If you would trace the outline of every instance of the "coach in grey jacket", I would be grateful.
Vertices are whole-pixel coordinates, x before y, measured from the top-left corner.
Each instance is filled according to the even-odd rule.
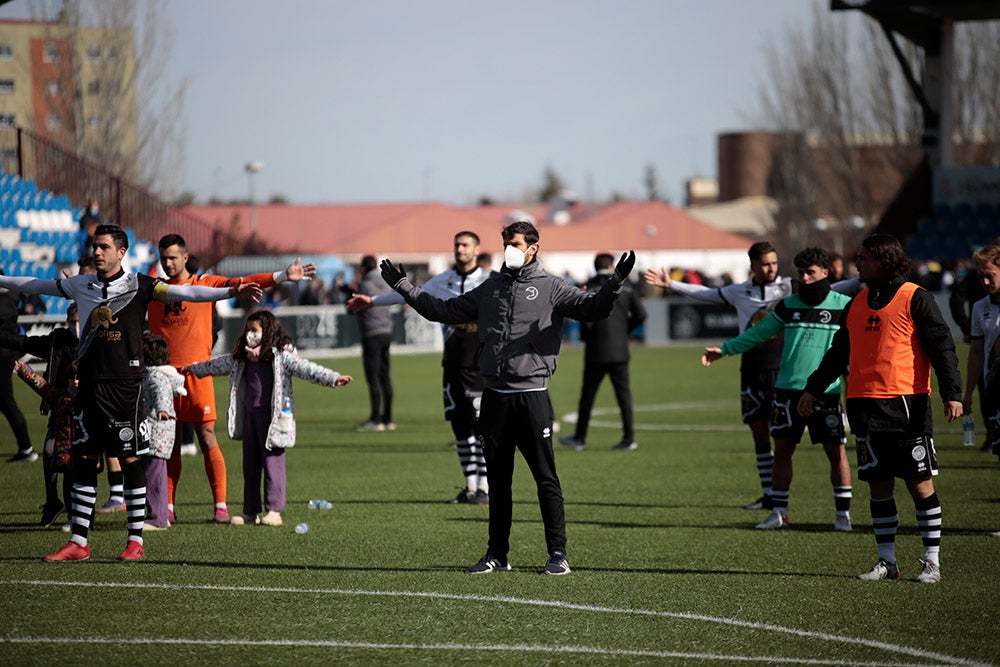
[[[395,426],[392,417],[393,389],[390,374],[390,348],[393,324],[391,311],[387,308],[365,310],[357,314],[361,338],[363,368],[369,392],[370,408],[370,415],[368,420],[359,426],[358,431],[376,431],[393,430]],[[368,255],[363,257],[360,265],[362,276],[357,292],[369,296],[375,296],[392,292],[376,272],[377,264],[375,257]]]
[[[561,576],[570,572],[566,551],[565,520],[561,487],[556,473],[552,442],[553,411],[547,390],[548,380],[556,368],[565,316],[582,321],[601,320],[611,312],[617,292],[635,264],[634,251],[623,255],[612,278],[598,292],[586,292],[546,272],[537,260],[539,233],[531,222],[519,220],[502,229],[505,262],[501,271],[470,292],[446,301],[435,298],[407,281],[404,270],[385,259],[382,263],[382,276],[419,313],[429,320],[450,324],[477,322],[480,342],[480,371],[485,379],[479,426],[487,462],[490,491],[489,544],[485,556],[466,570],[473,574],[511,570],[507,559],[512,518],[511,487],[515,448],[521,451],[535,479],[544,526],[549,559],[542,573]]]

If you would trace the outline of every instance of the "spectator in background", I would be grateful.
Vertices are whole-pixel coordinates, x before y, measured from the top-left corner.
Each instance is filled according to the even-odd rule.
[[[356,313],[360,331],[364,372],[369,391],[370,407],[370,418],[358,427],[358,431],[382,431],[395,429],[392,417],[393,390],[390,374],[390,349],[393,323],[391,310],[383,308],[372,308]],[[357,294],[372,297],[390,293],[392,289],[382,278],[377,270],[377,259],[371,255],[365,255],[360,264],[360,281],[356,290]]]
[[[98,200],[92,198],[88,203],[87,207],[79,220],[80,231],[85,235],[82,244],[79,255],[82,258],[91,257],[93,253],[92,244],[94,237],[95,229],[104,223],[100,213]]]
[[[328,303],[327,291],[325,286],[325,282],[320,278],[315,278],[306,285],[305,289],[300,292],[299,305],[307,306],[320,305],[324,305]]]
[[[19,355],[7,349],[0,349],[0,410],[6,418],[14,434],[18,449],[17,453],[9,460],[13,462],[35,462],[38,458],[38,454],[33,448],[25,417],[14,398],[12,376],[15,361]],[[18,292],[0,288],[0,333],[10,336],[16,336],[20,331],[18,323]],[[0,275],[5,275],[1,267]]]
[[[343,272],[338,272],[334,277],[333,283],[327,293],[327,303],[337,305],[346,303],[350,297],[352,292],[350,285],[347,284]]]
[[[830,263],[828,277],[830,284],[832,284],[844,279],[845,275],[844,258],[840,253],[830,253]]]
[[[593,403],[600,385],[605,375],[610,376],[622,419],[622,438],[612,449],[630,451],[637,449],[634,434],[633,411],[629,372],[629,333],[645,321],[647,315],[637,292],[627,280],[623,285],[610,315],[605,319],[581,323],[582,337],[585,343],[585,362],[576,428],[573,436],[560,436],[559,442],[578,451],[584,450]],[[614,256],[608,253],[600,253],[595,258],[594,265],[597,275],[586,283],[585,290],[597,292],[612,278],[614,271]]]

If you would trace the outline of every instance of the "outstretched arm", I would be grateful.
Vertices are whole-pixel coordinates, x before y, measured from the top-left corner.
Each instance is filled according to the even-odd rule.
[[[31,277],[19,276],[5,276],[0,276],[0,288],[6,288],[12,291],[36,294],[65,297],[68,296],[60,291],[56,280],[50,279],[40,279]]]
[[[256,302],[262,296],[262,290],[258,283],[244,282],[240,278],[237,283],[229,287],[221,287],[217,288],[194,285],[171,285],[164,283],[158,283],[154,296],[157,300],[168,302],[180,301],[201,302],[217,301],[233,297],[242,298],[249,298]]]

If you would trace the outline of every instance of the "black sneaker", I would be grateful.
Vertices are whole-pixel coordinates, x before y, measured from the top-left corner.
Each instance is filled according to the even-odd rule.
[[[550,557],[541,574],[558,576],[567,574],[571,572],[566,555],[562,552],[556,550]]]
[[[477,490],[474,502],[478,505],[489,505],[489,494],[482,490]]]
[[[62,502],[57,500],[53,503],[46,503],[42,505],[42,513],[40,521],[40,525],[44,527],[51,526],[59,515],[66,509]]]
[[[476,493],[475,493],[468,489],[463,489],[458,493],[456,497],[445,501],[449,504],[476,504]]]
[[[32,448],[27,449],[29,450],[17,451],[19,452],[9,459],[9,462],[14,463],[28,463],[37,461],[39,457],[37,452]]]
[[[466,569],[466,573],[471,574],[481,574],[500,571],[511,571],[510,565],[506,560],[495,557],[489,550],[478,562],[470,566]]]
[[[773,500],[771,495],[764,494],[758,499],[751,503],[746,505],[744,509],[752,509],[750,510],[761,509],[769,510],[773,509]]]

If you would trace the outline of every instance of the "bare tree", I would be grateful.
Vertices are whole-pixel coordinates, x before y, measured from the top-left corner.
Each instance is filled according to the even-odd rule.
[[[785,253],[813,243],[839,250],[853,247],[876,221],[891,197],[921,160],[922,114],[880,27],[867,18],[852,40],[849,14],[831,14],[816,3],[810,25],[793,26],[767,51],[768,69],[766,83],[760,88],[758,122],[775,133],[768,193],[778,201],[776,242]],[[983,152],[995,165],[1000,127],[1000,31],[997,23],[959,24],[956,33],[956,119],[957,161],[984,164]],[[920,50],[904,40],[902,53],[913,71],[920,72],[922,57]]]
[[[51,35],[67,42],[73,56],[72,79],[65,87],[72,95],[75,150],[115,176],[134,182],[166,197],[174,196],[182,180],[183,155],[181,137],[183,133],[182,114],[186,88],[186,81],[171,82],[164,76],[172,45],[172,28],[163,14],[160,3],[137,3],[130,0],[65,0],[53,1],[39,0],[31,6],[34,20],[51,23]]]

